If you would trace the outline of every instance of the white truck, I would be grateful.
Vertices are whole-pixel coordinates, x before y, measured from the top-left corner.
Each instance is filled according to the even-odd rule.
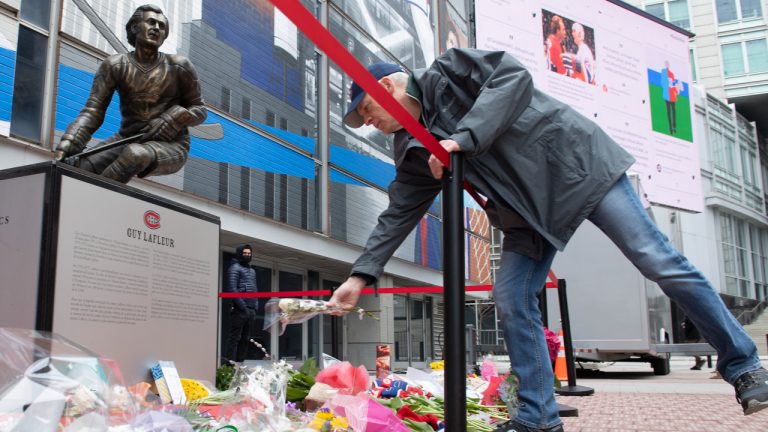
[[[674,322],[670,301],[656,284],[646,279],[605,235],[591,223],[585,222],[577,231],[565,250],[557,255],[552,268],[557,277],[566,281],[567,299],[574,356],[577,361],[610,362],[619,361],[648,361],[656,375],[665,375],[669,373],[669,357],[671,353],[706,356],[715,354],[714,350],[708,343],[681,343],[673,337],[673,325],[680,325]],[[550,329],[561,329],[558,297],[555,289],[547,289],[548,325]]]

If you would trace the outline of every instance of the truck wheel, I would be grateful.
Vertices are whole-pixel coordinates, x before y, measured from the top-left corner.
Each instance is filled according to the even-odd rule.
[[[651,365],[653,369],[654,375],[661,376],[670,374],[670,360],[667,356],[663,358],[657,358],[650,361]]]

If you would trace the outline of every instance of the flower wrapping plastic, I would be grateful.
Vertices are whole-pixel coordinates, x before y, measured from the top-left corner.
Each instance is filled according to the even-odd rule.
[[[326,368],[319,372],[315,378],[316,382],[326,384],[334,388],[342,390],[342,393],[352,394],[356,394],[367,390],[370,384],[370,379],[364,366],[355,367],[349,362],[345,361]]]
[[[266,303],[265,308],[264,330],[269,330],[275,325],[279,325],[279,335],[283,334],[287,325],[301,323],[306,321],[320,314],[328,314],[334,312],[353,312],[358,314],[361,320],[365,315],[375,319],[379,319],[376,315],[361,308],[352,308],[348,309],[337,307],[329,307],[327,301],[307,299],[287,298],[281,299],[271,299]]]

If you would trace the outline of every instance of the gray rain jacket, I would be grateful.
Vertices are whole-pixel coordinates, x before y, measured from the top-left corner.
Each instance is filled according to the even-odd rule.
[[[464,178],[490,200],[486,209],[490,222],[505,233],[504,247],[540,260],[545,240],[561,251],[577,228],[589,215],[607,192],[634,162],[633,158],[594,123],[566,105],[534,88],[530,74],[521,63],[505,52],[493,52],[470,49],[451,49],[437,59],[429,68],[414,71],[413,77],[421,91],[422,121],[428,130],[439,139],[451,139],[457,141],[466,157]],[[390,204],[380,216],[362,254],[353,266],[352,273],[378,278],[385,264],[426,212],[441,188],[441,182],[432,178],[427,162],[430,153],[404,129],[395,133],[395,154],[396,176],[388,188]]]

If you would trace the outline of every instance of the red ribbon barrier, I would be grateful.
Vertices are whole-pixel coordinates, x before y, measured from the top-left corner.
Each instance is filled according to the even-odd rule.
[[[319,48],[327,54],[332,60],[389,113],[416,139],[420,142],[447,167],[451,166],[448,153],[430,133],[401,105],[388,93],[357,59],[350,53],[345,48],[298,0],[272,0],[273,5],[277,8],[288,18]],[[486,202],[474,189],[468,182],[464,181],[465,190],[484,208]]]
[[[331,290],[311,290],[309,291],[295,291],[261,292],[241,293],[225,292],[219,293],[219,298],[272,298],[295,297],[314,297],[331,296]],[[365,295],[377,294],[438,294],[443,293],[443,287],[439,286],[414,286],[410,287],[388,287],[375,289],[371,288],[364,288],[361,293]],[[494,285],[486,284],[484,285],[474,285],[465,287],[465,292],[478,292],[491,291]],[[549,279],[545,286],[547,288],[557,288],[557,278],[551,270],[549,274]]]

